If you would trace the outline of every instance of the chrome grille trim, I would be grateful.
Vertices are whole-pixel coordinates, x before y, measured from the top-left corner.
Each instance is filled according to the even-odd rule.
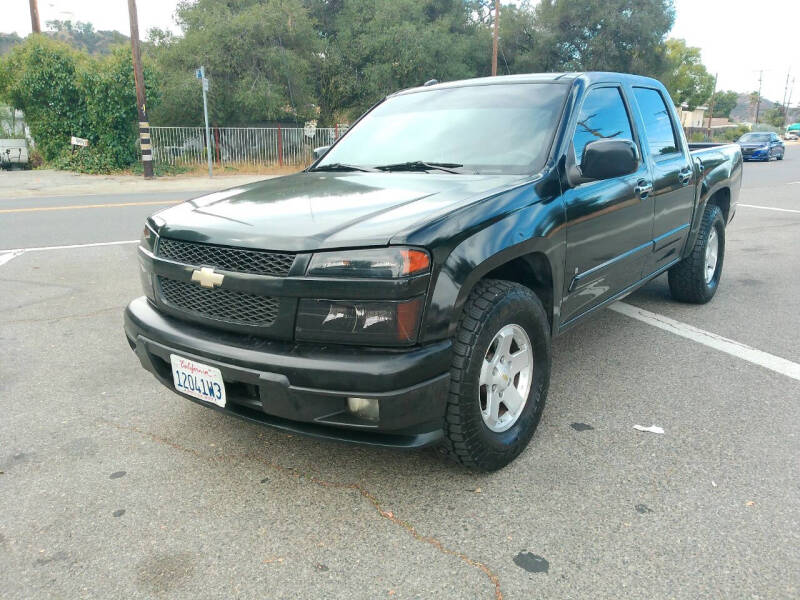
[[[237,248],[194,242],[189,242],[160,237],[156,251],[159,257],[190,265],[212,267],[223,270],[280,277],[287,277],[295,259],[295,254]]]

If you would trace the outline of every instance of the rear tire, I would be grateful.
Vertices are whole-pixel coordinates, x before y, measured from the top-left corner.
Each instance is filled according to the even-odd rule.
[[[708,204],[705,209],[699,232],[692,253],[668,271],[668,280],[671,294],[674,299],[683,302],[702,304],[709,302],[717,291],[722,273],[725,245],[725,222],[722,212],[716,204]]]
[[[456,335],[450,375],[450,387],[444,427],[445,437],[443,449],[449,456],[469,468],[485,471],[498,470],[511,462],[525,449],[538,425],[548,392],[551,363],[550,328],[547,316],[540,300],[530,289],[518,284],[500,280],[483,280],[478,283],[465,304]],[[503,391],[518,408],[502,403]],[[528,370],[514,371],[520,363],[529,365]],[[502,342],[510,333],[512,338],[502,350]],[[522,357],[526,346],[531,356]],[[500,416],[492,416],[492,406],[498,407],[494,414]]]

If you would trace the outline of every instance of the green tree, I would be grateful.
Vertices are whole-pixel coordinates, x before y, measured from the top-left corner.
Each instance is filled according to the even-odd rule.
[[[0,97],[11,106],[22,110],[38,148],[46,160],[54,160],[68,144],[71,135],[81,135],[88,131],[86,100],[79,88],[78,75],[82,58],[78,53],[62,43],[49,40],[44,35],[28,36],[25,42],[14,47],[11,52],[0,61]]]
[[[581,71],[585,70],[616,71],[648,75],[655,75],[663,71],[663,40],[675,21],[672,0],[604,0],[600,2],[588,2],[584,0],[542,0],[535,9],[535,39],[537,59],[533,63],[542,71]]]
[[[738,93],[734,91],[720,91],[713,94],[712,99],[708,102],[713,105],[713,117],[720,117],[729,118],[731,112],[736,106],[738,102]]]
[[[15,46],[21,43],[22,39],[15,33],[0,33],[0,56],[1,56],[7,53]]]
[[[759,119],[761,123],[765,123],[778,128],[784,127],[785,123],[785,113],[783,107],[779,105],[776,105],[763,112]]]
[[[534,9],[528,0],[516,5],[502,6],[499,31],[499,46],[498,73],[502,74],[507,73],[511,74],[518,73],[535,72],[541,70],[542,66],[537,45],[538,35]]]
[[[713,92],[714,77],[710,75],[701,60],[700,48],[687,46],[685,41],[681,39],[668,39],[666,43],[666,69],[662,79],[670,94],[674,103],[679,106],[683,103],[687,103],[690,111],[708,101]]]
[[[309,2],[321,27],[320,36],[324,42],[318,91],[323,121],[329,123],[337,119],[336,112],[343,118],[354,118],[387,94],[409,87],[420,85],[429,79],[448,80],[488,75],[490,67],[491,39],[489,29],[472,16],[475,3],[458,0],[339,0],[332,3],[319,1]]]
[[[51,40],[41,34],[29,37],[0,60],[0,100],[23,111],[32,136],[44,159],[59,167],[94,172],[106,172],[126,168],[137,159],[138,124],[130,48],[120,47],[109,56],[94,58],[85,53],[79,53],[63,43]],[[150,66],[145,64],[145,80],[149,90],[149,103],[158,103],[158,89]],[[90,146],[75,153],[71,152],[70,139],[72,135],[89,139]]]
[[[272,120],[303,121],[316,115],[314,79],[318,68],[320,41],[306,8],[299,0],[241,0],[222,2],[217,0],[180,1],[176,15],[183,31],[182,38],[157,30],[151,31],[150,38],[154,45],[146,51],[156,60],[161,76],[163,99],[162,107],[151,112],[151,122],[178,125],[199,125],[203,120],[201,88],[193,73],[202,64],[210,81],[209,108],[211,121],[225,125],[248,124]]]
[[[752,91],[748,96],[748,103],[750,111],[750,115],[755,123],[756,120],[756,116],[759,112],[759,104],[761,100],[760,93],[757,91]]]

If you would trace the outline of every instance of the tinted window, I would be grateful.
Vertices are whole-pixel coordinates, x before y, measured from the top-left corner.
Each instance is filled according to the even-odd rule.
[[[642,115],[650,149],[651,155],[657,157],[678,152],[678,143],[673,129],[669,111],[662,96],[657,90],[644,88],[633,88]]]
[[[770,138],[769,134],[761,133],[748,133],[743,135],[739,138],[739,142],[744,143],[760,143],[769,142]]]
[[[609,88],[597,88],[590,90],[584,102],[579,115],[573,140],[576,158],[576,162],[580,164],[585,147],[589,142],[601,139],[633,139],[629,118],[623,101],[618,88],[611,87]]]
[[[546,159],[569,87],[564,84],[492,84],[425,90],[391,97],[377,107],[356,124],[324,158],[318,167],[339,163],[373,167],[415,161],[454,163],[463,165],[458,171],[488,173],[529,173],[541,169]]]

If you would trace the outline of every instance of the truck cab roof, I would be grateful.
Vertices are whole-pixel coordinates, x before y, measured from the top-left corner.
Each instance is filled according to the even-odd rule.
[[[421,92],[444,89],[475,86],[544,83],[571,83],[577,81],[581,81],[588,85],[599,83],[626,83],[632,85],[646,85],[650,87],[662,88],[663,86],[658,80],[644,76],[612,72],[589,71],[585,72],[531,73],[476,78],[446,82],[436,84],[405,89],[390,95],[389,97]]]

